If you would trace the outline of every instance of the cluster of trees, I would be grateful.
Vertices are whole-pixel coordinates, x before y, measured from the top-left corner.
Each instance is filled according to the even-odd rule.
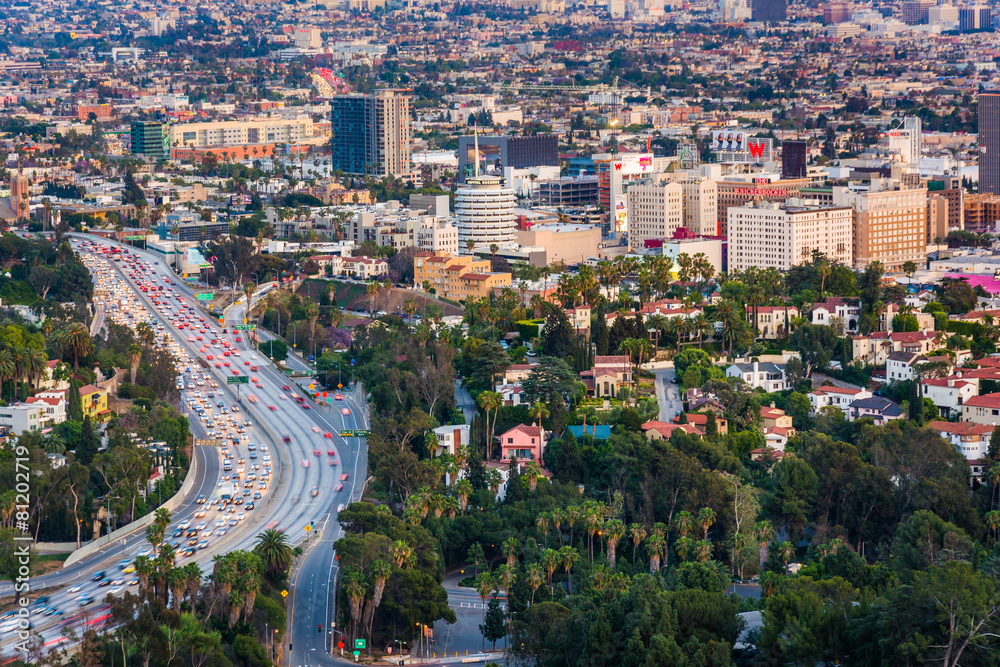
[[[146,532],[152,554],[136,558],[137,591],[127,591],[120,596],[107,595],[110,612],[104,624],[87,626],[81,638],[79,664],[97,667],[138,661],[147,665],[197,667],[204,665],[269,665],[276,661],[281,649],[287,617],[280,591],[287,586],[287,572],[295,554],[283,533],[270,529],[259,535],[252,551],[236,550],[214,557],[212,571],[204,573],[196,562],[178,566],[176,551],[165,540],[165,531],[172,518],[168,511],[160,509]],[[66,657],[59,647],[46,648],[40,638],[29,643],[30,664],[60,664]]]

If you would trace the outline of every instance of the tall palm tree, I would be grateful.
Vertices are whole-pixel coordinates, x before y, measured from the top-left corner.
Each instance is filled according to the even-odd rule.
[[[633,546],[633,565],[635,565],[637,553],[639,546],[647,537],[647,532],[643,526],[637,522],[629,525],[629,533]]]
[[[546,549],[547,547],[547,538],[550,531],[551,523],[551,514],[544,512],[540,512],[536,517],[535,523],[536,529],[543,533],[543,544]]]
[[[141,593],[146,590],[149,584],[150,576],[154,573],[155,569],[153,562],[148,556],[138,556],[135,560],[135,569],[139,582],[139,592]]]
[[[486,459],[492,458],[492,452],[494,432],[493,432],[500,407],[504,404],[502,395],[494,391],[483,391],[477,398],[477,402],[480,408],[484,411],[487,425]],[[492,422],[490,419],[490,412],[494,412]]]
[[[67,352],[73,356],[74,364],[74,371],[78,371],[79,359],[89,354],[93,348],[93,341],[87,328],[81,323],[76,322],[71,324],[63,333],[63,343]]]
[[[529,415],[534,421],[535,426],[539,428],[540,446],[540,451],[543,451],[544,445],[544,430],[542,424],[542,420],[548,417],[550,413],[545,404],[540,401],[536,401],[529,409]]]
[[[550,590],[550,596],[554,594],[552,577],[555,571],[561,566],[562,561],[559,550],[551,549],[546,549],[542,552],[541,563],[547,574],[547,579]]]
[[[402,540],[397,540],[389,548],[390,554],[393,561],[397,567],[402,567],[409,562],[413,556],[413,548],[406,542]]]
[[[769,521],[760,521],[755,524],[753,528],[753,535],[758,544],[759,558],[759,567],[763,572],[763,565],[767,558],[770,543],[775,535],[775,531],[772,525]]]
[[[703,531],[703,539],[707,539],[707,533],[711,525],[715,523],[716,517],[716,512],[710,507],[700,508],[697,520]]]
[[[137,371],[141,360],[142,352],[142,348],[136,344],[131,344],[127,349],[130,367],[130,382],[135,385]]]
[[[687,510],[679,512],[675,520],[677,533],[682,537],[686,537],[688,532],[689,532],[695,527],[695,517]]]
[[[254,549],[264,563],[268,575],[273,577],[287,570],[293,558],[293,552],[285,533],[272,528],[266,530],[258,535]]]
[[[568,546],[562,546],[558,552],[561,563],[567,574],[568,588],[569,595],[572,595],[572,580],[571,571],[573,564],[579,557],[578,551],[574,547]]]
[[[541,565],[537,563],[532,563],[527,566],[525,580],[531,591],[531,596],[529,606],[533,603],[534,596],[537,590],[545,580],[545,576]]]
[[[609,568],[614,569],[616,565],[616,550],[619,542],[625,534],[626,530],[625,524],[620,519],[612,519],[605,524],[604,532]]]
[[[455,484],[455,491],[458,495],[460,508],[463,513],[467,511],[469,503],[469,498],[472,494],[474,490],[472,482],[464,477]]]
[[[186,595],[192,607],[196,604],[202,581],[203,575],[201,568],[196,562],[192,561],[183,567],[186,578]]]
[[[475,588],[482,601],[483,605],[482,623],[485,627],[485,615],[487,598],[493,593],[496,588],[497,583],[495,577],[489,572],[482,572],[476,577],[475,584]],[[483,642],[482,646],[485,650],[485,633],[483,633]]]
[[[0,394],[2,394],[2,385],[7,381],[13,379],[15,370],[12,355],[9,349],[4,348],[0,350]]]
[[[368,627],[368,634],[371,635],[371,626],[375,610],[380,606],[386,583],[391,574],[392,570],[390,563],[382,559],[378,559],[373,563],[371,572],[374,579],[374,587],[373,596],[369,605],[370,612],[366,612],[366,624]]]
[[[175,612],[179,612],[185,591],[187,587],[187,577],[182,567],[172,567],[166,574],[166,583],[172,598],[171,604],[172,608]]]
[[[509,537],[503,544],[502,549],[507,561],[507,565],[510,567],[514,567],[521,549],[521,542],[515,537]]]
[[[665,549],[665,540],[664,536],[658,533],[652,533],[646,543],[646,550],[650,558],[650,573],[654,574],[659,571],[661,559]]]
[[[525,468],[521,476],[527,480],[530,493],[534,495],[539,479],[544,479],[541,467],[537,461],[530,461],[523,467]]]

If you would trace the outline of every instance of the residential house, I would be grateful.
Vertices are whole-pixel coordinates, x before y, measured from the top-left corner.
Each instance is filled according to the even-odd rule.
[[[668,423],[652,420],[642,424],[641,429],[649,440],[669,440],[674,432],[678,430],[700,436],[704,433],[692,424],[684,424]]]
[[[872,393],[866,389],[840,387],[832,385],[823,385],[812,391],[807,395],[810,401],[813,415],[817,413],[824,407],[831,406],[839,408],[846,414],[850,404],[856,400],[873,397]]]
[[[774,427],[793,428],[793,421],[791,416],[786,414],[784,410],[776,408],[773,403],[768,407],[761,408],[760,413],[763,428]]]
[[[43,427],[44,408],[36,404],[17,403],[0,408],[0,426],[9,433],[19,434],[29,431],[37,431]]]
[[[890,353],[887,358],[886,363],[886,380],[891,383],[897,381],[912,380],[914,376],[914,366],[918,363],[926,362],[927,360],[924,356],[916,353],[900,351]]]
[[[54,379],[55,373],[58,367],[65,364],[60,359],[54,359],[47,362],[45,373],[37,385],[38,389],[47,390],[68,390],[70,386],[68,373],[64,373],[65,378],[58,380]]]
[[[955,376],[929,379],[921,381],[921,395],[925,398],[929,398],[940,411],[942,417],[949,418],[961,415],[963,407],[969,400],[977,396],[979,392],[979,379],[966,379],[961,372]]]
[[[923,290],[915,294],[911,293],[906,295],[904,298],[904,303],[918,311],[922,310],[925,306],[934,301],[936,301],[937,297],[933,291],[927,290]]]
[[[627,385],[631,380],[631,373],[632,367],[628,355],[613,355],[611,356],[595,356],[594,365],[592,369],[580,372],[581,379],[588,388],[588,392],[596,398],[609,398],[617,396],[622,385]]]
[[[463,446],[468,447],[470,442],[470,425],[466,424],[459,425],[447,425],[432,429],[437,437],[437,446],[433,456],[439,456],[446,453],[455,457],[458,448]]]
[[[688,412],[686,415],[687,423],[696,427],[703,432],[707,432],[708,414],[702,413]],[[723,435],[728,434],[728,420],[722,416],[720,412],[715,412],[715,419],[718,434]]]
[[[535,366],[531,364],[514,364],[507,369],[504,376],[504,384],[519,384],[525,380]]]
[[[504,405],[511,406],[521,405],[524,394],[524,389],[522,385],[518,384],[504,384],[495,386],[495,391],[501,395]]]
[[[538,426],[521,424],[501,434],[500,439],[503,460],[509,460],[513,455],[520,461],[529,460],[542,461],[544,451],[541,430]]]
[[[813,304],[812,311],[812,324],[831,326],[837,330],[838,335],[853,334],[857,333],[860,316],[860,302],[856,299],[850,299],[838,297],[832,297],[823,302]]]
[[[970,311],[958,317],[960,321],[972,323],[978,323],[982,324],[988,320],[995,322],[1000,321],[1000,310],[994,309],[988,310],[978,310]]]
[[[974,461],[982,461],[986,456],[990,440],[996,426],[963,421],[958,422],[932,421],[927,426],[936,431],[946,440],[950,442],[970,463]]]
[[[53,469],[57,469],[66,465],[67,460],[65,455],[51,452],[46,454],[46,455],[49,460],[50,467]]]
[[[749,363],[739,363],[733,364],[726,369],[726,377],[735,377],[743,379],[750,388],[761,388],[767,393],[783,391],[790,388],[784,369],[772,362],[755,362]]]
[[[885,331],[880,331],[865,335],[860,335],[852,338],[852,359],[869,365],[880,366],[884,365],[891,353],[899,351],[924,355],[940,346],[937,333],[931,332],[903,332],[889,333]]]
[[[67,417],[67,399],[65,391],[48,391],[42,392],[35,396],[27,398],[25,403],[31,405],[39,405],[43,410],[43,417],[42,415],[43,428],[47,428],[61,423],[65,421]]]
[[[83,414],[90,417],[92,421],[104,421],[110,414],[107,403],[108,399],[108,393],[91,384],[82,386],[79,391],[81,397]]]
[[[777,339],[786,336],[790,322],[799,316],[799,310],[793,306],[757,306],[757,325],[758,337],[764,339]],[[747,305],[746,310],[749,320],[753,318],[753,307]]]
[[[850,405],[847,414],[849,422],[865,417],[871,417],[876,425],[883,425],[892,420],[902,418],[903,414],[900,406],[890,400],[883,397],[874,396],[869,398],[855,400]]]
[[[341,268],[342,273],[355,276],[360,279],[365,280],[387,274],[389,269],[387,261],[383,259],[364,257],[342,257]]]
[[[965,401],[962,407],[962,421],[969,421],[985,425],[993,425],[1000,422],[1000,393],[989,393],[972,397]]]

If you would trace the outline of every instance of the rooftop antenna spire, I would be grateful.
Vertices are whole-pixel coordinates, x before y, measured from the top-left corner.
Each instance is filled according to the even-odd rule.
[[[474,176],[478,178],[480,174],[479,169],[480,169],[479,160],[478,137],[478,121],[474,121],[474,153],[475,157]]]

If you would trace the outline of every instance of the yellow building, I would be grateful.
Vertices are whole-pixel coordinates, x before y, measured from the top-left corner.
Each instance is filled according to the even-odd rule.
[[[897,182],[886,179],[872,179],[868,187],[834,187],[834,203],[839,206],[852,206],[855,212],[854,221],[854,267],[862,270],[874,261],[879,261],[889,273],[901,271],[906,262],[912,261],[919,266],[925,261],[927,245],[927,188],[906,188]]]
[[[91,420],[102,421],[108,416],[109,412],[107,402],[108,398],[108,394],[94,385],[89,384],[80,388],[80,393],[82,405],[82,410],[85,417],[90,416]]]
[[[469,256],[455,257],[424,252],[414,256],[414,285],[420,289],[426,284],[439,296],[455,300],[462,300],[471,297],[485,297],[489,295],[493,287],[511,286],[512,278],[510,273],[491,273],[491,260]]]

